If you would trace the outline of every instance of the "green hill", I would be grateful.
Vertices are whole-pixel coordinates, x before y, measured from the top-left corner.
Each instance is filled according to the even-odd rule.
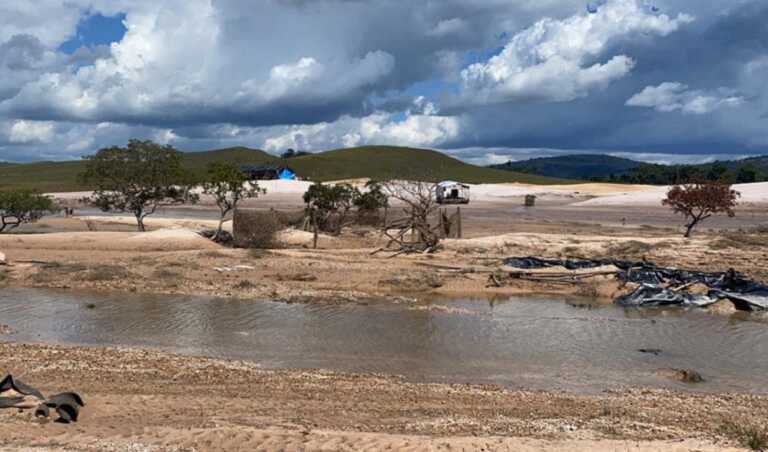
[[[68,161],[64,162],[39,162],[23,164],[0,165],[0,189],[10,187],[36,189],[43,192],[59,192],[87,190],[89,188],[78,181],[78,175],[83,172],[85,163],[81,161]],[[216,161],[228,161],[240,165],[250,164],[255,165],[269,164],[279,160],[263,151],[240,147],[222,149],[202,152],[190,152],[184,154],[184,165],[197,176],[203,176],[209,163]]]
[[[321,181],[361,178],[381,179],[396,178],[405,178],[429,180],[455,180],[468,183],[489,183],[516,182],[550,184],[568,182],[544,177],[480,167],[468,164],[436,151],[430,150],[384,146],[368,146],[355,148],[333,150],[321,153],[292,158],[285,162],[301,177]]]
[[[215,161],[226,161],[241,165],[285,164],[291,167],[302,178],[321,181],[360,178],[383,179],[395,177],[440,180],[451,179],[469,183],[486,183],[517,182],[542,184],[565,183],[569,181],[476,166],[465,163],[437,151],[383,146],[369,146],[357,148],[340,149],[283,160],[260,150],[239,147],[184,154],[184,165],[198,176],[203,176],[208,164]],[[45,192],[81,191],[89,189],[78,181],[78,176],[84,169],[84,161],[68,161],[64,162],[40,162],[25,164],[0,165],[0,188],[32,188]]]
[[[511,162],[491,166],[494,168],[552,177],[575,179],[588,179],[598,177],[618,177],[627,174],[640,167],[643,163],[624,158],[595,154],[579,154],[575,155],[531,159],[523,161]]]
[[[645,163],[606,155],[569,155],[557,157],[540,158],[491,166],[493,168],[546,176],[580,180],[665,185],[695,180],[725,180],[737,183],[746,183],[768,181],[768,156],[755,157],[738,160],[720,161],[691,165],[669,165]]]

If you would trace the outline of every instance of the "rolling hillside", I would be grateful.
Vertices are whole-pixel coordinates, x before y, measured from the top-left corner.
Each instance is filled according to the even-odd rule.
[[[470,183],[522,182],[543,184],[564,183],[568,181],[470,165],[436,151],[382,146],[370,146],[357,148],[335,150],[283,160],[259,150],[239,147],[184,154],[184,165],[196,175],[202,177],[208,164],[215,161],[229,161],[238,165],[287,164],[302,178],[323,181],[358,178],[384,179],[393,177],[420,178],[435,180],[452,179]],[[78,176],[84,170],[84,161],[66,161],[0,165],[0,189],[10,187],[35,189],[45,192],[79,191],[90,188],[80,183]]]
[[[583,154],[558,157],[538,158],[523,161],[513,162],[491,166],[494,168],[521,172],[552,177],[576,179],[588,179],[596,177],[609,177],[613,175],[617,177],[627,174],[640,167],[643,163],[624,158],[595,154]]]
[[[419,149],[383,146],[368,146],[356,148],[341,149],[289,159],[287,163],[299,176],[313,180],[326,181],[359,178],[386,179],[391,178],[408,178],[430,180],[442,180],[451,179],[469,183],[486,183],[519,182],[548,184],[565,182],[544,177],[479,167],[465,163],[436,151]]]
[[[724,179],[732,182],[745,183],[768,181],[768,156],[755,157],[738,160],[718,161],[693,165],[669,165],[645,163],[606,155],[568,155],[559,157],[540,158],[491,166],[493,168],[545,176],[582,180],[634,183],[658,185],[665,185],[701,179],[714,180]]]
[[[89,188],[78,181],[78,175],[83,172],[85,163],[81,161],[66,161],[64,162],[39,162],[23,164],[0,165],[0,189],[10,187],[36,189],[43,192],[60,192],[85,190]],[[257,165],[274,162],[278,159],[260,150],[255,150],[242,147],[231,148],[201,152],[184,153],[184,165],[198,176],[204,175],[206,167],[212,161],[230,161],[239,165],[244,164],[252,164]]]

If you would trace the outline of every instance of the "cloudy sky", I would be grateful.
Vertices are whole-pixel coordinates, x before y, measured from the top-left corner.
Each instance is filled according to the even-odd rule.
[[[288,148],[313,151],[368,144],[405,145],[441,149],[473,163],[488,163],[569,152],[603,152],[651,161],[686,161],[768,154],[768,0],[604,0],[587,3],[576,0],[40,0],[3,0],[0,4],[0,161],[71,160],[106,146],[125,144],[129,138],[149,138],[187,151],[242,145],[280,152]]]

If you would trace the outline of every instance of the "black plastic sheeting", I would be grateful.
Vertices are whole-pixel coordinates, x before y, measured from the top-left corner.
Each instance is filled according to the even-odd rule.
[[[648,262],[637,262],[608,259],[545,259],[534,257],[513,257],[504,260],[504,265],[520,269],[539,269],[553,267],[563,267],[569,270],[589,269],[612,265],[618,268],[616,276],[620,281],[641,284],[633,293],[615,299],[616,303],[623,306],[666,306],[670,305],[705,306],[712,304],[721,299],[728,299],[741,311],[768,310],[768,286],[748,279],[731,269],[726,272],[698,272],[658,266]],[[703,284],[709,288],[708,294],[693,294],[685,292],[683,288],[693,284]]]
[[[58,394],[46,399],[41,392],[16,379],[11,375],[7,375],[0,383],[0,408],[20,408],[27,407],[29,399],[34,400],[37,405],[35,412],[35,417],[49,417],[51,408],[59,415],[55,422],[62,423],[78,422],[80,408],[85,406],[81,397],[76,393],[70,392]],[[4,394],[12,394],[10,397]]]

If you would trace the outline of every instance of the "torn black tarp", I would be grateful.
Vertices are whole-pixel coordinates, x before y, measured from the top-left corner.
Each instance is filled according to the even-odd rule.
[[[615,303],[624,306],[691,306],[704,307],[716,303],[719,298],[711,298],[707,295],[697,295],[647,284],[643,284],[631,293],[620,297],[615,300]]]
[[[656,306],[677,305],[706,306],[722,299],[728,299],[740,310],[768,310],[768,286],[748,279],[731,269],[726,272],[699,272],[659,266],[649,262],[637,262],[608,259],[545,259],[534,257],[514,257],[503,260],[505,266],[522,269],[538,269],[556,267],[563,267],[569,270],[596,268],[606,266],[613,266],[617,268],[616,277],[619,281],[641,284],[633,293],[617,298],[615,303],[625,306]],[[704,284],[710,291],[705,295],[688,293],[683,289],[694,284]]]
[[[55,409],[58,416],[56,422],[63,423],[78,422],[80,408],[86,406],[78,393],[69,392],[58,394],[46,399],[40,391],[16,379],[11,375],[7,375],[0,383],[0,408],[33,409],[36,417],[48,417],[51,409]]]

